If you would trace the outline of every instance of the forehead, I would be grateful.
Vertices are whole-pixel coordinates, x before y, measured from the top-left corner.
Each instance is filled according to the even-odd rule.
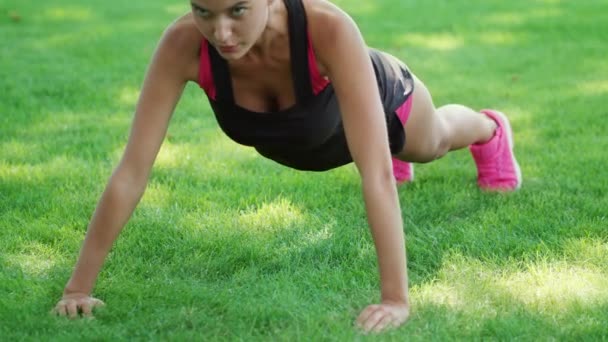
[[[257,1],[255,0],[190,0],[190,3],[198,7],[209,9],[220,9],[218,10],[230,8],[238,4],[248,4]]]

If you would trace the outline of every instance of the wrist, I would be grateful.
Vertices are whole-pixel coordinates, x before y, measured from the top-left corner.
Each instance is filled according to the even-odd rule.
[[[78,286],[74,283],[72,279],[70,279],[64,288],[63,295],[83,294],[89,296],[91,291],[84,288],[85,287]]]
[[[409,304],[409,293],[407,284],[392,284],[395,286],[391,286],[384,281],[381,287],[381,298],[382,302],[400,303],[405,304]]]
[[[410,303],[408,294],[396,295],[398,296],[392,295],[384,295],[384,293],[381,297],[381,301],[382,303],[393,304],[408,305],[408,307]]]

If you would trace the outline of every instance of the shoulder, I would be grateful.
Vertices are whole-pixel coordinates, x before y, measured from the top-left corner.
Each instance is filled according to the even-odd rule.
[[[358,27],[352,18],[343,10],[331,2],[324,0],[302,0],[306,13],[308,24],[308,28],[310,35],[318,40],[329,40],[333,38],[339,38],[339,36],[345,34],[347,35],[358,34]]]
[[[188,50],[196,50],[200,45],[200,43],[203,38],[202,34],[200,33],[195,25],[193,17],[191,13],[187,13],[177,19],[166,28],[162,37],[167,40],[167,46],[181,51]]]
[[[204,38],[195,25],[192,14],[188,13],[177,19],[166,28],[161,38],[157,49],[156,54],[162,56],[162,59],[176,66],[181,66],[188,79],[192,79],[196,80],[198,71],[199,56],[201,43]]]
[[[302,0],[305,8],[308,25],[308,29],[311,43],[318,61],[321,67],[326,70],[331,69],[332,64],[336,63],[351,51],[355,49],[364,50],[366,46],[358,27],[354,21],[347,13],[331,2],[324,0]]]

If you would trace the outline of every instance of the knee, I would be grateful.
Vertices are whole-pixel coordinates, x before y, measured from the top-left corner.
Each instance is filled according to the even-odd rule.
[[[433,161],[442,157],[449,152],[450,147],[448,141],[445,137],[441,136],[433,137],[423,146],[417,154],[420,163],[427,163]]]
[[[451,147],[449,136],[449,131],[442,125],[438,125],[432,133],[424,136],[417,136],[415,141],[406,141],[406,146],[407,156],[411,161],[421,163],[427,163],[433,161],[442,157],[450,151]]]

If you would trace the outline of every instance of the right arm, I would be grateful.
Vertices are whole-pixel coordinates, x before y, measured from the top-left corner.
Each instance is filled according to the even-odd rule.
[[[132,214],[143,194],[154,162],[166,133],[170,119],[188,80],[192,79],[192,67],[197,58],[195,46],[190,46],[194,38],[192,32],[183,27],[183,20],[179,20],[166,30],[158,45],[147,71],[136,109],[128,142],[120,163],[114,171],[106,187],[89,224],[86,236],[76,265],[72,275],[65,287],[63,298],[55,308],[55,312],[61,315],[77,316],[79,308],[87,316],[91,314],[92,307],[102,302],[89,297],[105,259],[115,240]]]

